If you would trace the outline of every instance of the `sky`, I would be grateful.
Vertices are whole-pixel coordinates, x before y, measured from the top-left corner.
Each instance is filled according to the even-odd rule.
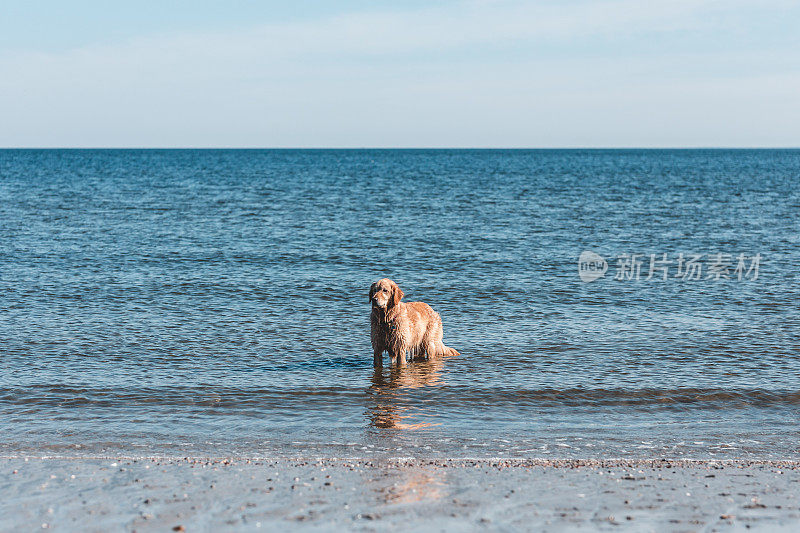
[[[124,2],[89,0],[0,0],[0,147],[640,147],[800,147],[800,2],[785,0],[674,0],[666,1],[616,0],[322,1],[171,0]]]

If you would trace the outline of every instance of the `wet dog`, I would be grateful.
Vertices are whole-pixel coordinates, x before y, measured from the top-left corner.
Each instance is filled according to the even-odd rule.
[[[443,333],[441,317],[428,305],[422,302],[401,302],[403,292],[396,283],[389,279],[384,278],[372,284],[369,293],[369,300],[372,305],[371,322],[371,338],[374,356],[374,366],[382,366],[382,352],[388,352],[394,364],[405,365],[407,352],[412,357],[426,356],[428,358],[445,355],[452,356],[460,355],[457,351],[444,345],[442,341]]]

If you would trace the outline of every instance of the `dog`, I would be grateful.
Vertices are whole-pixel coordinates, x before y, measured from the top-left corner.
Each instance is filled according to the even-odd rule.
[[[394,364],[402,366],[406,365],[406,353],[409,352],[412,358],[424,355],[428,358],[439,356],[458,356],[459,352],[444,345],[442,341],[443,333],[441,316],[428,305],[422,302],[401,303],[404,293],[394,281],[384,278],[372,284],[369,293],[369,301],[372,305],[371,320],[371,339],[374,356],[374,367],[382,366],[382,355],[384,351],[388,352]]]

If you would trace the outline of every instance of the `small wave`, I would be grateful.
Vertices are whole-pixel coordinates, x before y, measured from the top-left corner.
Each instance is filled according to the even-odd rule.
[[[344,368],[361,369],[365,369],[372,368],[372,360],[367,358],[344,357],[322,358],[315,357],[310,359],[276,364],[266,364],[258,367],[258,371],[277,372],[302,371],[317,370],[323,369],[327,370]]]
[[[395,388],[335,386],[303,388],[270,386],[236,387],[195,386],[185,387],[84,387],[55,384],[42,384],[26,387],[0,387],[0,406],[59,407],[117,407],[141,405],[164,406],[203,406],[270,409],[305,403],[325,403],[329,408],[375,401],[396,402],[423,400],[431,410],[462,409],[467,407],[484,409],[518,407],[556,408],[562,407],[697,408],[791,407],[800,405],[800,390],[689,388],[661,389],[487,389],[476,387],[447,387]]]

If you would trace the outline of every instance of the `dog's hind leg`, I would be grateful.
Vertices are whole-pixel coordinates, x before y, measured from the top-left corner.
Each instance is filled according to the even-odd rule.
[[[426,359],[429,359],[436,356],[437,355],[436,344],[434,341],[429,340],[426,345],[425,353],[426,357]]]
[[[421,344],[413,349],[413,360],[419,361],[423,361],[428,359],[427,345]]]

